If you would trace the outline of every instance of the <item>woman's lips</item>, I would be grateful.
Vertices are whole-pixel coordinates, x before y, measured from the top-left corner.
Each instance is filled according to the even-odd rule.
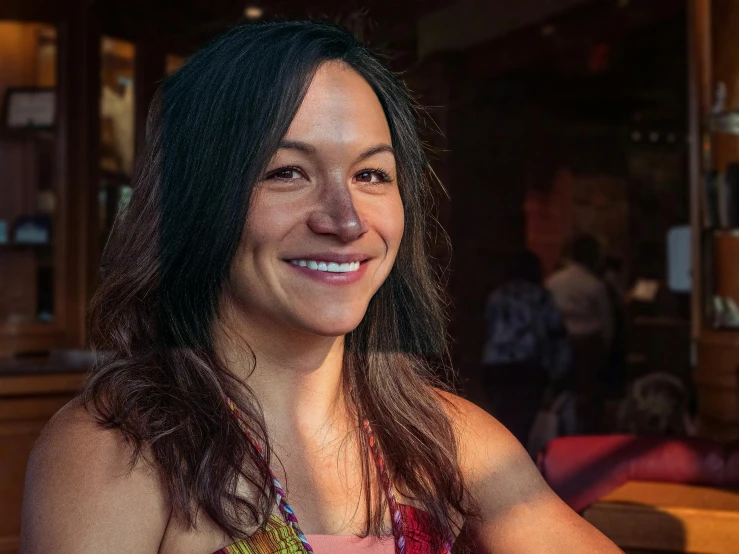
[[[310,260],[304,260],[290,260],[291,264],[302,267],[307,267],[312,270],[334,273],[350,273],[358,270],[360,266],[361,261],[345,262],[341,263]]]
[[[290,266],[294,270],[301,274],[319,282],[330,284],[350,284],[356,282],[364,275],[367,265],[367,259],[360,261],[357,256],[353,256],[353,260],[347,260],[347,256],[342,255],[340,256],[331,256],[334,260],[327,260],[327,256],[312,258],[300,258],[285,260]]]

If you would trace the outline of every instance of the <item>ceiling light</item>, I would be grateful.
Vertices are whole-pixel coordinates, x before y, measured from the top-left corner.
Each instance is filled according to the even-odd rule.
[[[260,19],[263,15],[264,11],[261,7],[255,6],[247,6],[244,10],[244,16],[251,20],[255,20]]]

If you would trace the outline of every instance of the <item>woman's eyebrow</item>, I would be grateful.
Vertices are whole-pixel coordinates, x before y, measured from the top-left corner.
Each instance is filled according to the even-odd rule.
[[[289,140],[284,140],[279,143],[278,149],[296,150],[309,155],[314,155],[317,150],[313,145],[301,141]],[[380,153],[387,152],[395,156],[395,152],[391,146],[387,144],[378,144],[362,152],[357,159],[359,161],[366,159]]]
[[[380,153],[387,152],[394,156],[395,156],[395,152],[391,146],[386,144],[380,144],[366,150],[358,156],[358,161],[366,159]]]
[[[278,144],[278,149],[283,149],[296,150],[308,154],[316,154],[316,148],[309,144],[304,142],[291,140],[283,140]]]

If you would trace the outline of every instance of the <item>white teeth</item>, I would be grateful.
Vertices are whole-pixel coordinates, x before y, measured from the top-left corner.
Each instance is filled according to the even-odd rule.
[[[297,266],[306,267],[313,270],[336,273],[345,273],[354,272],[358,270],[360,266],[360,261],[346,263],[326,262],[319,262],[311,260],[291,260],[290,263]]]

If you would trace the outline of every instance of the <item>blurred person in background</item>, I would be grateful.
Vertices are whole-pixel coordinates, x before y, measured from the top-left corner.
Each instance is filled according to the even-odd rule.
[[[659,436],[682,437],[695,435],[695,421],[691,412],[692,394],[682,381],[675,376],[662,372],[654,372],[641,377],[630,384],[628,392],[619,405],[617,427],[617,432],[647,436]]]
[[[601,248],[596,238],[586,233],[575,237],[572,242],[568,262],[547,280],[546,284],[563,316],[573,349],[573,369],[571,383],[577,399],[578,433],[596,433],[601,431],[605,376],[609,366],[609,354],[613,340],[614,328],[612,308],[608,290],[600,276],[601,262]]]
[[[571,349],[562,317],[550,293],[542,284],[542,266],[540,260],[533,252],[527,250],[514,256],[508,267],[505,283],[489,294],[486,305],[487,340],[483,352],[483,381],[493,413],[498,420],[509,429],[520,442],[526,444],[533,421],[543,402],[545,391],[549,385],[560,383],[571,367]]]
[[[626,358],[627,352],[626,319],[627,306],[625,292],[623,284],[623,264],[621,259],[615,256],[606,256],[603,265],[603,281],[606,286],[611,310],[612,330],[612,337],[608,354],[608,367],[606,371],[604,381],[607,397],[619,397],[624,391],[626,376]]]

